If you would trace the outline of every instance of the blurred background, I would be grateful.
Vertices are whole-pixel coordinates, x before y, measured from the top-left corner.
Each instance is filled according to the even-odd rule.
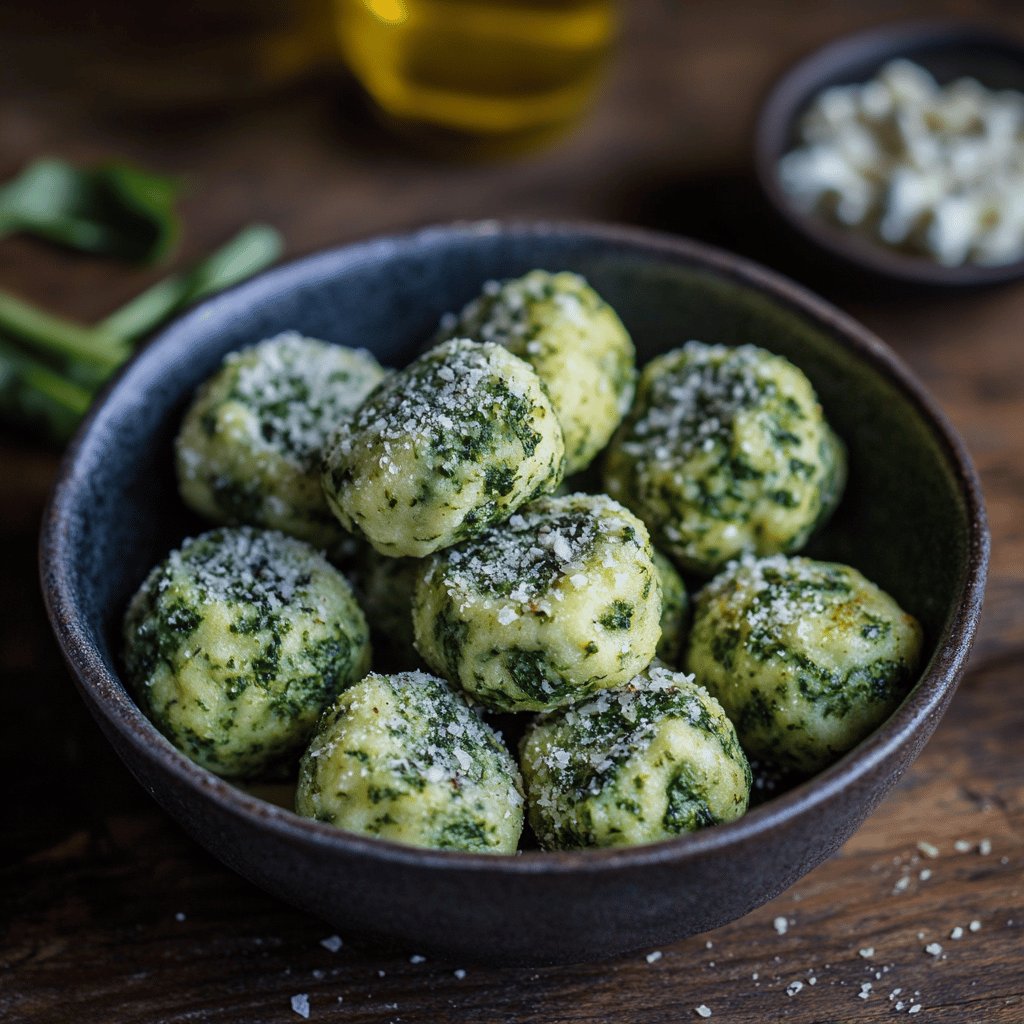
[[[0,181],[39,155],[59,155],[78,163],[120,158],[185,179],[183,258],[196,257],[248,221],[261,219],[283,230],[289,255],[422,223],[477,217],[584,217],[636,222],[697,235],[784,265],[787,255],[764,236],[749,177],[751,130],[759,103],[773,80],[798,57],[840,34],[888,21],[950,14],[1024,33],[1024,8],[1014,2],[683,0],[222,0],[207,3],[139,4],[81,0],[72,3],[4,4],[0,18]],[[15,239],[0,254],[4,287],[89,320],[149,280],[104,261],[83,261]]]

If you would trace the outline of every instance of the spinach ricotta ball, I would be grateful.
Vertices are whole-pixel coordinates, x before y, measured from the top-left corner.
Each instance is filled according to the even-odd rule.
[[[124,657],[128,678],[146,713],[171,742],[198,764],[227,778],[249,778],[276,770],[306,745],[321,711],[345,687],[368,671],[370,658],[367,624],[345,578],[309,545],[276,532],[243,527],[214,530],[187,541],[152,571],[129,605],[124,625]]]
[[[661,594],[646,529],[638,519],[609,497],[578,494],[539,500],[476,539],[438,554],[424,567],[415,592],[413,616],[416,645],[429,667],[460,685],[487,708],[500,711],[545,710],[625,682],[651,662],[660,636]]]
[[[685,648],[686,632],[689,613],[689,598],[684,581],[666,556],[655,550],[653,554],[653,561],[661,586],[662,597],[661,636],[656,651],[656,658],[672,666],[679,666]]]
[[[343,693],[322,718],[310,746],[302,758],[296,800],[296,812],[346,829],[417,846],[491,853],[513,853],[517,847],[523,824],[522,784],[516,764],[496,734],[445,681],[421,672],[408,672],[390,676],[373,673]]]
[[[803,373],[784,358],[748,344],[736,348],[692,342],[652,360],[642,373],[636,406],[612,442],[604,468],[607,492],[628,506],[647,523],[655,543],[687,571],[709,576],[746,550],[761,555],[797,551],[837,504],[845,481],[845,450],[825,420],[812,386]]]
[[[724,705],[748,754],[783,770],[809,774],[824,768],[863,739],[898,706],[917,675],[922,639],[920,625],[883,591],[847,565],[775,556],[758,560],[751,557],[734,564],[708,584],[697,597],[686,668]]]
[[[455,339],[434,348],[382,383],[352,418],[343,424],[325,463],[322,483],[329,503],[345,528],[360,533],[383,555],[421,557],[482,532],[491,523],[505,519],[526,501],[556,488],[562,477],[564,458],[563,434],[539,378],[530,366],[498,345]]]
[[[325,448],[341,421],[352,414],[385,373],[371,354],[288,332],[227,356],[218,371],[199,391],[185,417],[176,442],[176,468],[184,503],[213,522],[233,525],[245,524],[280,530],[342,557],[353,542],[329,510],[320,482],[320,470]]]
[[[734,729],[718,702],[689,677],[656,663],[624,687],[604,691],[587,701],[539,717],[526,733],[521,744],[521,763],[526,785],[530,823],[542,846],[548,849],[621,846],[653,842],[740,817],[747,808],[751,784],[751,771]]]
[[[500,344],[533,366],[546,387],[565,435],[567,474],[584,469],[605,446],[632,403],[636,381],[635,353],[631,338],[614,310],[576,273],[535,270],[518,279],[487,282],[482,293],[457,315],[451,314],[442,321],[441,337],[461,336]]]

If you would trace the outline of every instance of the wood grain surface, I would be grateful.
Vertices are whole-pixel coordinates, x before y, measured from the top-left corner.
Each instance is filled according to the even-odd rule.
[[[1024,1015],[1024,284],[964,295],[881,292],[801,259],[761,208],[748,171],[749,129],[766,86],[794,57],[845,31],[899,17],[954,13],[1024,34],[1024,9],[1017,3],[629,0],[619,52],[593,111],[571,135],[538,153],[495,163],[445,162],[413,153],[373,126],[350,89],[327,76],[184,107],[180,90],[207,84],[220,57],[195,39],[186,47],[164,21],[193,11],[142,5],[130,15],[108,2],[5,6],[0,23],[0,179],[42,153],[84,160],[120,155],[188,178],[187,233],[178,259],[193,259],[251,220],[268,220],[284,232],[290,254],[424,223],[472,217],[582,217],[639,223],[695,235],[756,257],[803,280],[875,329],[921,375],[965,438],[983,477],[993,535],[993,562],[986,609],[970,672],[944,721],[916,765],[842,852],[769,905],[717,932],[608,963],[540,970],[502,970],[413,958],[414,950],[365,949],[350,935],[335,953],[321,945],[333,930],[255,890],[189,841],[133,782],[105,744],[74,691],[48,631],[36,582],[34,549],[39,517],[58,457],[15,432],[0,433],[0,760],[0,1020],[16,1022],[300,1022],[291,998],[307,995],[311,1022],[684,1022],[709,1007],[712,1021],[873,1022],[897,1017],[948,1024],[1023,1024]],[[73,316],[97,318],[156,276],[17,240],[0,243],[0,286]]]

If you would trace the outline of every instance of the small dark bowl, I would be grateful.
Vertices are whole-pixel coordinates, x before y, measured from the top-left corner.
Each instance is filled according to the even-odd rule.
[[[846,267],[906,284],[945,287],[966,287],[992,285],[1024,277],[1024,260],[997,266],[964,265],[948,268],[924,257],[903,253],[796,208],[783,190],[776,173],[780,158],[795,146],[798,120],[816,96],[827,87],[868,81],[889,59],[908,58],[928,69],[941,85],[965,76],[973,77],[989,88],[1024,90],[1024,43],[986,28],[954,21],[888,25],[839,39],[810,54],[784,75],[772,89],[760,111],[755,132],[755,168],[760,187],[773,208],[804,241]]]
[[[694,242],[611,226],[487,223],[445,227],[345,247],[283,266],[202,305],[161,333],[124,371],[91,414],[67,454],[44,524],[41,546],[42,582],[54,630],[84,698],[110,741],[148,792],[201,844],[251,881],[343,930],[389,936],[413,949],[500,963],[573,962],[661,943],[722,925],[774,897],[839,848],[921,750],[955,691],[977,625],[988,558],[987,528],[978,482],[963,445],[926,393],[889,349],[859,325],[798,287],[752,264]],[[815,554],[855,563],[919,618],[926,632],[925,669],[911,693],[887,722],[829,770],[730,824],[649,846],[611,850],[493,856],[423,850],[350,834],[265,802],[203,770],[170,745],[139,710],[119,678],[119,624],[128,600],[150,567],[199,524],[186,515],[176,493],[170,448],[185,402],[226,352],[288,328],[347,344],[369,346],[385,362],[402,364],[428,336],[443,312],[461,306],[489,278],[516,275],[535,267],[581,271],[623,316],[643,360],[693,337],[719,342],[753,341],[788,356],[807,372],[851,454],[850,484],[841,511],[814,545]]]

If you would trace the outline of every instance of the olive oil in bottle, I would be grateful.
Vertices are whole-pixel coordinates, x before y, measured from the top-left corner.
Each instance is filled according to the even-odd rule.
[[[439,143],[459,143],[483,150],[529,144],[553,134],[578,117],[593,93],[615,31],[614,0],[336,0],[336,21],[341,52],[352,72],[387,117]]]

